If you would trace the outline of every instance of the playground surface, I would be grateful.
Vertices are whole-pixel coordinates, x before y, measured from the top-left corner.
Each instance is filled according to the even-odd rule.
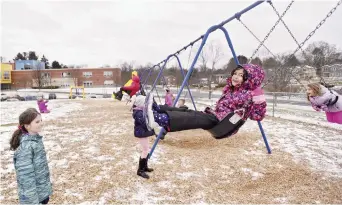
[[[256,122],[248,121],[237,135],[217,141],[204,130],[194,130],[167,134],[165,140],[160,141],[149,163],[156,170],[149,174],[151,178],[146,180],[136,175],[140,150],[136,140],[133,136],[133,120],[129,105],[110,99],[87,99],[85,100],[52,100],[49,105],[53,108],[51,113],[42,116],[45,124],[43,133],[45,148],[47,152],[54,193],[50,200],[54,204],[70,203],[74,204],[147,203],[270,203],[278,204],[285,203],[342,203],[341,193],[342,187],[342,133],[341,129],[290,120],[268,117],[262,122],[272,150],[272,154],[267,154]],[[27,107],[37,107],[33,102],[6,102],[1,104],[2,114],[7,111],[6,115],[14,118],[1,118],[1,181],[0,200],[2,204],[18,203],[15,173],[12,160],[13,152],[9,151],[8,140],[15,127],[18,114]],[[151,146],[155,138],[151,137]],[[13,103],[17,109],[9,105]]]

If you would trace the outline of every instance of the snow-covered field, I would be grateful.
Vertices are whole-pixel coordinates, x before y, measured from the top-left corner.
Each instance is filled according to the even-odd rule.
[[[208,133],[201,131],[190,132],[194,136],[180,137],[182,133],[169,133],[164,141],[159,144],[150,162],[151,166],[157,168],[148,182],[135,176],[139,155],[139,147],[132,136],[132,120],[128,105],[123,102],[117,106],[112,99],[88,99],[86,100],[52,100],[48,103],[51,113],[43,115],[43,120],[47,122],[43,132],[45,148],[48,154],[55,192],[51,203],[94,203],[98,204],[115,203],[249,203],[257,202],[262,203],[342,203],[342,198],[335,197],[335,193],[342,185],[342,126],[326,122],[324,113],[315,112],[308,106],[278,104],[275,114],[275,118],[267,117],[262,124],[273,152],[271,159],[267,154],[257,123],[249,120],[239,131],[240,135],[223,141],[201,136]],[[1,178],[0,201],[15,203],[17,197],[14,170],[12,159],[13,152],[9,150],[8,142],[12,133],[16,128],[19,114],[28,107],[37,107],[35,101],[21,102],[1,102],[0,150],[1,154]],[[323,180],[322,184],[328,183],[330,199],[313,195],[312,200],[301,200],[296,191],[283,195],[268,189],[268,185],[284,177],[295,169],[294,175],[282,182],[285,190],[295,186],[302,186],[304,182],[310,184],[312,179],[292,186],[291,177],[310,178],[311,174],[301,175],[302,167],[298,170],[294,167],[305,165],[315,174],[320,174],[319,180]],[[249,192],[242,188],[253,182],[257,187],[266,184],[264,194]],[[212,101],[199,99],[197,108],[202,109]],[[284,170],[283,176],[276,176],[271,182],[273,170]],[[226,186],[232,193],[221,191]],[[271,111],[272,105],[268,106],[268,116]],[[199,142],[194,141],[192,137],[199,137]],[[331,177],[337,184],[329,183]],[[190,191],[192,186],[196,186],[196,191]],[[244,197],[247,192],[250,197]],[[237,197],[241,194],[244,199]],[[205,153],[203,157],[198,153]],[[187,196],[187,189],[191,194]],[[196,159],[192,156],[202,157]],[[319,191],[324,193],[328,190]]]

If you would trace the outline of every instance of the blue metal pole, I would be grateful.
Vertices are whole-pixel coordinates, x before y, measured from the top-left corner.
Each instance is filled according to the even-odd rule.
[[[242,14],[243,14],[254,8],[264,2],[268,2],[266,1],[256,1],[256,2],[244,9],[239,12],[238,12],[233,16],[224,21],[220,24],[218,25],[222,26],[234,19],[236,18],[240,18]]]
[[[227,31],[224,27],[219,28],[224,32],[226,38],[229,46],[232,52],[232,54],[237,65],[239,65],[239,62],[236,56],[235,51],[232,44],[231,40]],[[269,154],[271,153],[271,151],[265,134],[260,121],[258,121],[259,128],[265,143],[265,145]]]
[[[173,55],[169,55],[167,58],[167,59],[164,60],[164,63],[161,69],[160,68],[160,72],[158,74],[157,78],[155,80],[150,92],[152,92],[156,85],[165,67],[167,62],[172,56]]]
[[[186,85],[191,99],[194,107],[197,112],[197,109],[195,103],[193,99],[193,97],[190,90],[188,83],[187,81],[186,84]],[[178,56],[176,55],[174,55],[176,58],[180,67],[183,77],[184,79],[185,77],[184,69],[183,69],[180,61]]]
[[[262,126],[260,121],[257,121],[258,123],[259,128],[262,134],[263,139],[267,149],[269,155],[270,153],[271,155],[271,150],[269,145],[268,142],[268,141],[265,134]]]

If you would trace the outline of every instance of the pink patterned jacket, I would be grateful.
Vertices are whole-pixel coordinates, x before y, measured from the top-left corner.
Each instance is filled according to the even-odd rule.
[[[223,93],[221,97],[218,101],[214,110],[210,109],[206,111],[212,113],[220,120],[224,119],[227,114],[231,112],[235,111],[245,120],[249,118],[253,120],[261,121],[265,117],[266,109],[266,101],[260,102],[260,95],[264,95],[260,87],[260,86],[265,77],[265,73],[263,69],[259,66],[251,64],[244,64],[243,67],[248,73],[248,78],[241,86],[237,87],[233,87],[231,76],[227,80],[227,85],[223,89]],[[257,90],[254,92],[252,91]],[[252,100],[257,99],[259,100]]]

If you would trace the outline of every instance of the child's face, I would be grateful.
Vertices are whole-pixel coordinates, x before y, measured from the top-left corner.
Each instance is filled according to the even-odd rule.
[[[41,132],[43,124],[42,120],[41,115],[37,115],[37,116],[30,124],[26,125],[25,126],[26,130],[31,134],[39,134],[37,133]]]
[[[317,95],[315,93],[314,90],[309,87],[307,87],[307,91],[306,91],[308,96],[313,97]]]
[[[243,69],[238,69],[240,70],[236,70],[233,75],[232,78],[232,85],[234,86],[238,86],[242,84],[243,80],[243,73],[244,75]]]
[[[184,101],[180,100],[178,103],[178,107],[183,106],[184,105]]]

